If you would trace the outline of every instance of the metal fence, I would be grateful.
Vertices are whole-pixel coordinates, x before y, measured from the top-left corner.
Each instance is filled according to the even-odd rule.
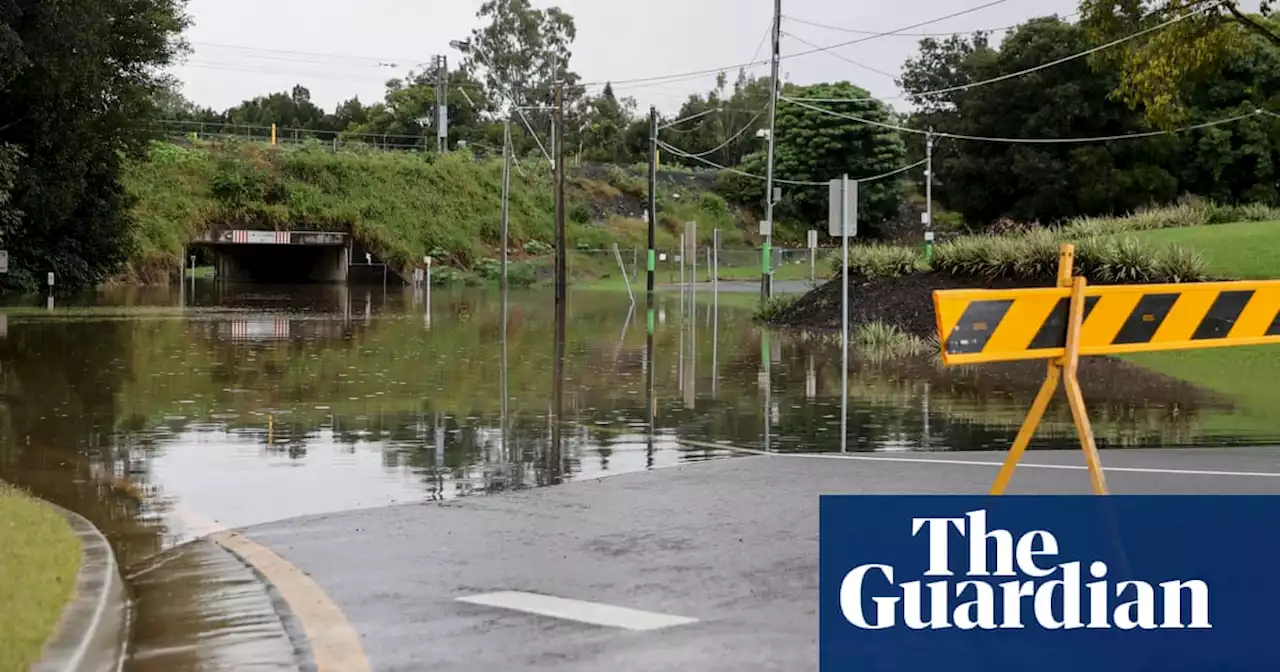
[[[700,246],[684,256],[678,246],[655,249],[655,281],[660,284],[676,284],[682,281],[710,283],[713,278],[713,268],[719,270],[715,275],[719,281],[757,281],[762,273],[762,255],[759,249],[722,249],[717,252],[709,246]],[[611,249],[576,249],[569,252],[566,262],[572,277],[619,277],[624,267],[627,277],[634,283],[643,284],[646,278],[647,248],[620,247],[616,253]],[[771,257],[771,266],[775,280],[822,280],[832,276],[829,251],[820,249],[813,255],[814,263],[812,269],[810,250],[801,248],[774,248]]]

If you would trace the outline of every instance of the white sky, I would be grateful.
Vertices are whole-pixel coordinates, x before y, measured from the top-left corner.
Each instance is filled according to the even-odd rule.
[[[187,35],[195,50],[184,65],[173,68],[190,100],[222,110],[257,95],[288,90],[300,83],[310,88],[314,102],[329,110],[354,94],[367,104],[382,98],[384,81],[428,61],[437,53],[448,54],[452,65],[460,55],[448,46],[450,40],[466,37],[478,23],[475,13],[483,0],[364,0],[360,2],[325,0],[191,0],[188,9],[194,23]],[[690,72],[768,58],[767,32],[772,15],[772,0],[533,0],[536,7],[557,5],[575,17],[578,33],[571,66],[587,81],[624,80]],[[783,30],[822,47],[848,41],[861,36],[787,21],[786,16],[859,30],[887,31],[984,4],[987,0],[862,0],[783,0]],[[880,97],[899,94],[892,78],[857,67],[825,52],[782,60],[783,78],[799,84],[847,79]],[[1036,16],[1076,13],[1076,0],[1008,0],[1001,4],[908,32],[949,32],[1008,26]],[[836,50],[840,55],[894,75],[916,51],[917,37],[889,36]],[[689,81],[614,86],[620,96],[635,96],[642,109],[651,104],[672,113],[690,93],[706,91],[715,78],[710,75]],[[811,48],[784,34],[781,52],[785,55]],[[767,74],[768,64],[755,67],[756,73]],[[380,67],[380,62],[396,62],[397,68]]]

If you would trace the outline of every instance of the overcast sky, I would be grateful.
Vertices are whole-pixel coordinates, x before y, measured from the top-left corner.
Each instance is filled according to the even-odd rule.
[[[191,100],[221,110],[257,95],[287,90],[299,82],[310,88],[314,102],[330,110],[339,102],[356,95],[366,103],[382,99],[384,81],[443,53],[458,59],[448,41],[466,37],[478,23],[475,13],[483,0],[207,0],[189,0],[193,24],[187,35],[195,50],[186,63],[173,69]],[[772,0],[533,0],[536,7],[559,6],[575,18],[578,31],[571,65],[586,81],[629,80],[728,66],[769,57],[766,36],[772,13]],[[981,5],[990,0],[897,0],[892,2],[836,0],[783,0],[784,30],[782,53],[783,78],[799,84],[847,79],[881,97],[899,94],[892,78],[846,62],[826,52],[785,59],[787,54],[810,49],[800,39],[823,47],[860,38],[859,34],[800,24],[799,19],[855,30],[888,31]],[[1076,0],[1011,0],[910,32],[948,32],[1003,27],[1045,14],[1073,15],[1077,10]],[[915,53],[918,37],[890,36],[835,50],[840,56],[895,76],[906,59]],[[618,94],[636,97],[642,109],[651,104],[672,113],[690,93],[706,91],[714,79],[711,75],[687,81],[615,85]],[[765,75],[768,65],[760,65],[754,71]]]

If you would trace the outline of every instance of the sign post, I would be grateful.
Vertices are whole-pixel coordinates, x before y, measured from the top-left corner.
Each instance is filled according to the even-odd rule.
[[[849,238],[856,235],[857,213],[857,181],[850,182],[846,174],[839,179],[830,181],[829,230],[830,236],[838,236],[842,238],[842,299],[841,310],[842,336],[841,340],[842,354],[842,386],[840,443],[842,452],[847,452],[848,382],[849,356],[849,288],[848,284]]]

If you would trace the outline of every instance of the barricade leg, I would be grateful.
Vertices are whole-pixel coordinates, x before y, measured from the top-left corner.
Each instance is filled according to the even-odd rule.
[[[1013,475],[1017,465],[1028,446],[1057,388],[1061,375],[1062,367],[1058,362],[1053,362],[1048,365],[1046,378],[1030,409],[991,489],[990,494],[999,495],[1004,493]]]
[[[1084,295],[1087,282],[1084,277],[1076,277],[1073,281],[1067,334],[1064,384],[1073,418],[1088,468],[1094,493],[1098,495],[1107,494],[1107,488],[1091,425],[1077,376],[1082,325],[1085,299]]]

